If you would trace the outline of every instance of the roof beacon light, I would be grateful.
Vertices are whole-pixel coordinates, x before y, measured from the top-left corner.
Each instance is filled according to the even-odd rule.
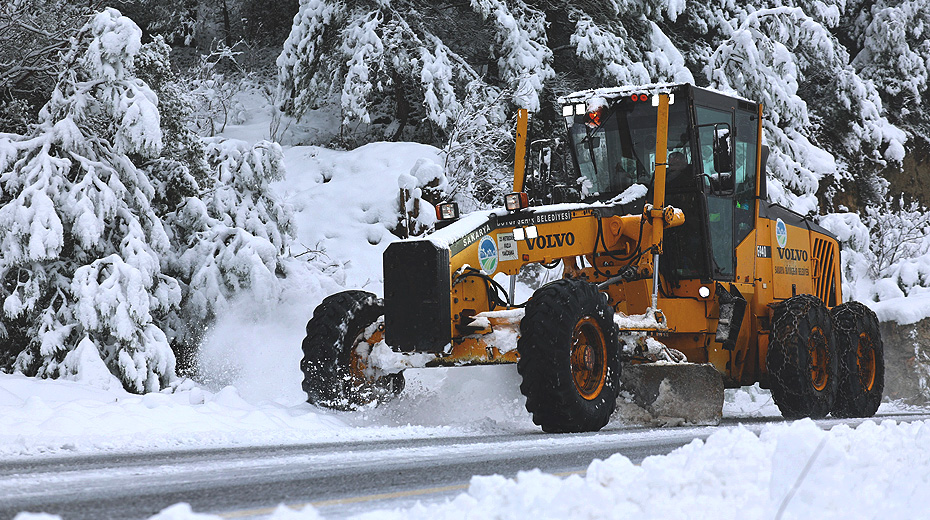
[[[589,111],[585,115],[585,123],[588,127],[593,128],[599,127],[602,121],[602,117],[604,116],[605,108],[603,105]]]

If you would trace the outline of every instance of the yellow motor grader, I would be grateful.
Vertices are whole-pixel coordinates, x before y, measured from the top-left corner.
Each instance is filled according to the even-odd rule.
[[[548,432],[597,431],[607,423],[625,384],[645,407],[674,390],[686,406],[714,398],[718,418],[724,388],[756,384],[770,389],[784,417],[872,416],[880,405],[884,376],[883,347],[875,314],[862,304],[841,300],[840,247],[835,237],[812,220],[766,200],[766,148],[762,143],[762,105],[688,84],[592,89],[559,99],[567,129],[564,166],[575,183],[546,186],[552,165],[535,154],[529,180],[536,194],[550,187],[546,204],[531,206],[526,190],[526,114],[518,119],[514,192],[505,197],[505,207],[460,216],[455,204],[439,204],[437,232],[391,244],[384,253],[384,299],[358,290],[330,295],[316,308],[303,343],[303,386],[311,403],[347,410],[402,390],[403,372],[378,370],[370,354],[378,348],[402,354],[431,353],[427,366],[517,363],[527,407],[535,423]],[[525,304],[514,303],[513,278],[531,263],[561,269],[561,278],[537,289]],[[498,280],[510,275],[509,292]]]

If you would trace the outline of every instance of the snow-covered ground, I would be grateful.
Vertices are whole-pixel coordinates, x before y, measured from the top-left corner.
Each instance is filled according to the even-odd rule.
[[[286,149],[288,179],[275,188],[294,207],[299,236],[292,250],[323,270],[317,279],[295,278],[276,302],[245,295],[232,305],[211,330],[201,353],[196,380],[187,380],[170,391],[139,396],[127,393],[105,373],[84,373],[81,380],[44,381],[0,373],[0,456],[5,460],[79,454],[304,443],[537,431],[524,407],[514,366],[409,370],[407,388],[395,401],[354,413],[321,410],[307,404],[300,386],[300,342],[312,310],[325,296],[344,287],[381,292],[380,256],[392,237],[387,229],[395,222],[398,179],[421,160],[439,162],[438,149],[422,145],[377,143],[346,153],[301,145]],[[759,434],[742,427],[722,428],[704,441],[698,440],[665,456],[651,457],[636,466],[621,454],[591,464],[584,476],[561,477],[528,471],[511,480],[495,476],[475,477],[467,491],[448,503],[418,506],[408,510],[368,512],[363,518],[802,518],[920,517],[930,510],[930,423],[867,422],[854,429],[839,425],[826,432],[807,420],[764,426]],[[769,394],[756,388],[728,392],[724,417],[746,418],[779,416]],[[161,519],[213,518],[179,504],[154,517]],[[297,512],[281,507],[272,519],[312,519],[319,515],[312,507]],[[253,126],[230,129],[248,140],[263,128]],[[617,415],[606,428],[623,429],[631,424]],[[895,404],[883,404],[880,412],[896,411]],[[39,517],[25,512],[19,519]]]
[[[784,507],[784,518],[806,518],[814,514],[826,518],[901,518],[907,512],[927,511],[930,504],[930,421],[904,423],[868,421],[854,429],[840,424],[825,432],[810,420],[765,425],[759,435],[741,426],[721,428],[705,441],[696,440],[666,456],[649,457],[637,466],[620,454],[591,463],[585,475],[559,477],[535,471],[522,473],[514,480],[492,475],[474,477],[468,490],[447,503],[416,506],[410,510],[366,512],[360,518],[565,518],[579,515],[588,518],[773,518]],[[82,454],[443,436],[481,435],[535,431],[518,390],[519,377],[513,366],[410,370],[410,385],[398,399],[369,410],[351,413],[322,410],[286,396],[295,391],[282,391],[276,400],[246,398],[232,385],[214,392],[190,381],[172,393],[157,393],[141,396],[71,381],[42,381],[15,375],[0,375],[0,455],[4,460]],[[726,392],[725,417],[747,418],[779,416],[767,392],[750,388]],[[167,519],[219,518],[195,512],[181,503],[152,518]],[[319,517],[311,505],[298,512],[282,507],[270,517],[276,519],[311,519]],[[616,415],[606,429],[619,430],[632,426],[622,417]],[[880,413],[898,411],[894,404],[883,404]],[[19,520],[35,517],[24,513]]]

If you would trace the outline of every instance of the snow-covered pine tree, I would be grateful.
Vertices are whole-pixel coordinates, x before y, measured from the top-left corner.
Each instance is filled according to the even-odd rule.
[[[879,149],[900,147],[900,132],[881,115],[881,101],[873,85],[859,77],[849,63],[849,56],[828,29],[798,8],[779,7],[759,10],[748,15],[727,41],[718,46],[708,61],[705,72],[712,86],[737,93],[761,102],[766,109],[765,134],[772,151],[768,164],[771,178],[769,193],[772,198],[802,213],[814,212],[818,205],[816,194],[823,177],[838,174],[841,179],[851,180],[854,174],[870,180],[873,193],[880,194],[880,186],[875,179],[877,169],[851,172],[847,169],[852,161],[859,167],[866,159],[883,165],[884,161]],[[896,154],[891,154],[893,159],[901,160]],[[838,168],[837,159],[844,163]]]
[[[562,12],[550,8],[549,16],[555,16],[566,26],[561,32],[570,31],[568,58],[557,61],[556,71],[561,74],[572,73],[588,78],[580,87],[591,88],[606,86],[645,84],[656,82],[694,82],[695,78],[687,66],[684,57],[672,38],[680,39],[681,35],[668,30],[668,23],[674,23],[685,9],[685,3],[672,1],[617,1],[611,2],[567,2]],[[549,29],[553,39],[559,38],[555,29]]]
[[[915,138],[927,142],[930,135],[930,110],[924,101],[930,94],[930,7],[924,0],[880,0],[852,2],[847,8],[848,15],[843,24],[847,44],[854,56],[852,63],[862,77],[872,81],[880,93],[890,120],[907,132],[909,138]]]
[[[487,104],[466,99],[477,70],[488,85],[488,96],[511,89],[509,108],[521,106],[539,110],[537,118],[559,121],[550,104],[555,96],[575,89],[636,83],[690,81],[726,90],[764,102],[769,143],[773,150],[769,164],[774,198],[806,214],[816,208],[822,179],[835,176],[840,185],[857,184],[863,201],[881,197],[884,184],[876,175],[889,161],[901,161],[903,134],[889,122],[878,90],[850,64],[850,54],[835,34],[852,8],[838,0],[761,1],[751,5],[724,3],[697,4],[674,0],[613,0],[609,2],[554,2],[479,0],[433,4],[398,0],[349,4],[304,0],[278,62],[285,109],[295,116],[333,101],[341,107],[344,126],[393,121],[392,130],[410,124],[410,114],[423,105],[435,129],[425,140],[443,147],[452,135],[449,126],[465,103]],[[909,49],[921,50],[920,25],[908,35]],[[898,15],[918,16],[900,6]],[[453,186],[457,185],[456,172],[447,171]],[[485,42],[485,49],[475,48],[474,40]],[[544,125],[539,125],[558,131],[558,125]]]
[[[490,160],[500,155],[500,149],[487,149],[482,144],[500,141],[493,136],[507,125],[506,107],[507,103],[528,104],[538,109],[540,90],[552,71],[547,65],[548,49],[538,40],[545,37],[539,12],[528,9],[523,2],[509,3],[494,1],[475,2],[470,6],[399,1],[346,3],[303,0],[290,34],[278,59],[280,96],[283,110],[297,116],[331,102],[339,106],[342,117],[342,143],[353,144],[355,128],[364,139],[411,139],[441,145],[450,144],[457,155],[446,163],[455,166],[446,172],[454,186],[462,188],[455,195],[468,205],[487,193],[475,193],[470,178],[456,178],[457,165],[467,163],[474,167],[467,175],[495,176],[507,166]],[[487,85],[462,53],[470,57],[484,52],[478,59],[505,79],[499,85]],[[465,145],[456,138],[466,134],[485,136]],[[492,47],[490,55],[475,34],[486,35]],[[458,53],[448,46],[447,39],[461,45]],[[472,117],[480,107],[484,109],[477,120]]]
[[[290,34],[278,59],[280,95],[284,111],[299,117],[307,111],[335,101],[341,109],[344,134],[361,123],[378,137],[392,139],[411,138],[416,121],[425,115],[440,131],[446,128],[453,112],[458,109],[463,88],[479,75],[460,57],[429,31],[409,4],[369,1],[350,4],[317,0],[302,0]]]
[[[183,297],[179,310],[169,317],[169,333],[183,369],[189,368],[207,326],[238,292],[249,289],[256,301],[274,301],[281,288],[277,277],[286,274],[288,249],[293,233],[290,211],[271,193],[270,183],[284,177],[283,155],[279,144],[263,141],[251,146],[241,141],[218,138],[205,139],[206,157],[212,172],[209,184],[198,196],[185,198],[165,220],[170,233],[173,253],[168,260],[167,270],[182,283]]]
[[[280,289],[276,275],[287,271],[285,264],[293,228],[290,213],[272,193],[270,183],[284,177],[283,155],[278,144],[263,141],[252,146],[240,141],[217,138],[201,138],[192,131],[189,119],[194,101],[183,81],[173,75],[169,59],[170,49],[159,36],[144,45],[135,60],[135,71],[158,93],[163,141],[162,155],[142,163],[155,189],[153,208],[162,220],[171,241],[171,254],[163,258],[162,270],[181,284],[182,303],[160,317],[159,323],[167,335],[177,358],[179,373],[187,373],[192,366],[205,329],[237,292],[252,289],[255,298],[274,299]],[[305,265],[297,262],[294,269]]]
[[[0,369],[15,367],[30,375],[53,377],[77,375],[91,345],[128,390],[139,392],[160,390],[176,375],[175,349],[189,366],[206,326],[239,290],[256,289],[258,298],[275,298],[280,288],[276,277],[302,265],[287,266],[285,259],[292,229],[290,213],[272,194],[268,184],[284,176],[281,147],[264,141],[252,147],[239,141],[214,138],[203,141],[182,123],[191,104],[171,74],[167,46],[159,39],[141,46],[141,32],[132,21],[111,8],[96,16],[76,37],[53,97],[42,111],[40,124],[27,135],[0,134],[0,298],[4,304],[0,322]],[[83,354],[68,356],[81,344]],[[153,89],[136,74],[152,82]]]
[[[202,186],[209,184],[210,170],[205,158],[203,140],[192,130],[189,122],[193,111],[190,89],[174,75],[170,61],[170,48],[161,36],[156,36],[152,41],[143,45],[134,61],[134,73],[148,85],[157,96],[163,147],[159,156],[144,161],[141,166],[147,173],[156,191],[152,203],[157,215],[162,218],[175,209],[184,198],[198,194]]]
[[[75,38],[52,98],[41,111],[39,125],[27,135],[3,134],[0,138],[0,271],[3,310],[0,326],[5,353],[17,354],[15,366],[26,374],[52,378],[76,368],[67,366],[66,354],[86,338],[93,342],[106,364],[127,389],[138,392],[157,390],[168,384],[175,374],[175,359],[165,334],[155,323],[154,316],[180,304],[180,284],[161,273],[160,257],[169,251],[169,238],[150,204],[156,189],[132,161],[155,157],[161,152],[162,138],[156,96],[145,83],[131,75],[133,60],[141,46],[141,31],[132,21],[109,8],[93,17]]]

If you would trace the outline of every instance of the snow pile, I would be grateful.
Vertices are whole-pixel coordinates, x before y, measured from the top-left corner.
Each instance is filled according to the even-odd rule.
[[[304,402],[297,378],[283,391],[292,397],[268,401],[252,398],[248,402],[235,387],[227,386],[214,392],[187,381],[172,393],[156,392],[140,395],[130,394],[117,385],[104,389],[66,380],[44,381],[17,375],[0,374],[0,446],[0,457],[6,459],[44,454],[85,453],[282,444],[418,437],[448,433],[449,428],[411,425],[407,423],[401,428],[367,417],[318,409]],[[296,360],[289,369],[298,370]],[[298,401],[293,398],[296,393],[301,394]]]
[[[290,244],[291,252],[299,262],[310,262],[315,270],[303,271],[291,265],[281,292],[275,299],[254,290],[243,293],[229,304],[209,330],[198,355],[197,379],[215,390],[233,384],[247,399],[272,400],[289,404],[302,402],[307,398],[300,387],[302,376],[299,366],[304,328],[314,309],[324,297],[347,288],[367,290],[382,295],[382,253],[389,243],[398,239],[388,230],[396,225],[400,217],[398,181],[405,178],[412,178],[419,187],[437,180],[436,167],[439,151],[433,147],[409,143],[375,143],[350,151],[336,151],[306,146],[285,149],[283,160],[288,173],[287,178],[276,183],[274,188],[292,209],[297,238]]]
[[[834,213],[821,217],[820,224],[836,235],[842,246],[841,256],[844,299],[860,301],[874,310],[881,321],[894,321],[901,325],[913,324],[930,316],[930,214],[915,204],[895,209],[887,202],[883,208],[867,208],[863,217],[853,213]]]
[[[737,389],[725,389],[723,412],[726,417],[744,418],[777,417],[781,416],[780,410],[776,406],[769,390],[761,389],[758,384],[748,387],[744,387]],[[891,404],[882,404],[883,410],[890,408]]]
[[[574,517],[592,518],[730,518],[736,510],[741,518],[904,518],[930,507],[930,424],[923,422],[907,424],[867,422],[855,429],[839,425],[826,433],[808,419],[793,423],[766,427],[759,437],[744,427],[720,430],[704,441],[697,440],[665,456],[648,457],[638,467],[621,454],[592,462],[584,476],[574,475],[564,478],[533,471],[520,473],[514,480],[497,476],[474,477],[467,492],[441,505],[419,505],[408,510],[374,512],[354,517],[360,519],[523,518],[556,519]],[[280,511],[271,518],[305,518],[289,512]],[[306,509],[307,519],[317,513]]]

